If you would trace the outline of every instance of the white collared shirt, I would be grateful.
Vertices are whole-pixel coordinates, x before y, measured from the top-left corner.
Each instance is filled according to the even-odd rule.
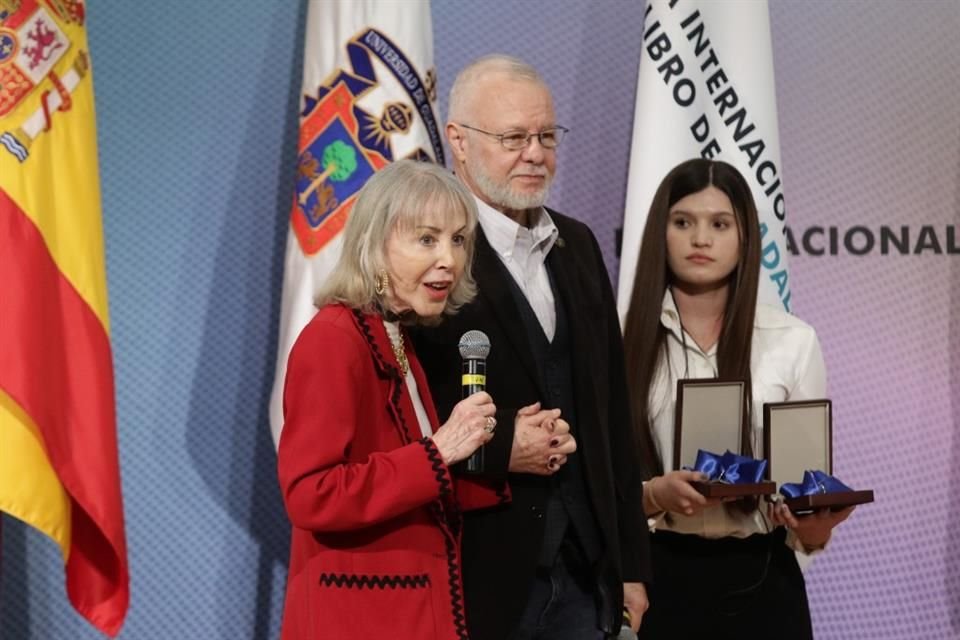
[[[479,222],[489,243],[520,288],[538,319],[547,339],[552,342],[556,327],[556,316],[555,301],[545,264],[546,259],[560,232],[545,209],[540,207],[534,226],[527,228],[475,197],[479,211]]]
[[[763,450],[762,424],[764,403],[824,398],[826,393],[826,371],[818,339],[813,328],[790,314],[770,306],[758,305],[754,325],[751,356],[753,450],[758,458]],[[656,444],[666,472],[673,469],[674,423],[677,378],[708,378],[717,376],[716,344],[705,353],[687,333],[683,339],[679,315],[669,290],[663,298],[661,322],[668,331],[666,340],[670,366],[661,361],[650,391],[650,409]],[[719,506],[706,509],[691,517],[671,513],[669,519],[659,516],[655,528],[687,534],[696,534],[707,538],[742,537],[770,531],[773,527],[767,521],[762,503],[760,508],[749,515]],[[786,543],[798,551],[802,548],[791,532]]]

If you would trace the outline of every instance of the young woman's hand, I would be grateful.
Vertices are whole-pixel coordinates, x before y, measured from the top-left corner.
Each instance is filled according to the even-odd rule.
[[[828,509],[823,509],[808,515],[795,516],[786,505],[781,502],[769,505],[768,512],[770,520],[777,526],[785,526],[793,531],[806,550],[814,550],[823,548],[829,540],[833,528],[848,518],[854,509],[853,505],[840,511],[832,511]]]
[[[707,476],[701,472],[682,470],[669,472],[661,476],[656,476],[644,484],[644,509],[647,515],[651,516],[664,511],[686,515],[693,515],[708,507],[722,503],[722,498],[707,498],[694,489],[690,483],[696,481],[707,482]]]

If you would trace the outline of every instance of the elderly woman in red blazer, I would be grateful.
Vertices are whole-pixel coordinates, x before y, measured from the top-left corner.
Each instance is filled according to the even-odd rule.
[[[363,188],[347,223],[341,260],[317,298],[318,313],[299,336],[290,354],[284,393],[284,426],[279,444],[278,473],[286,509],[293,526],[282,640],[368,638],[463,640],[467,638],[460,568],[460,510],[490,506],[509,499],[506,486],[486,485],[451,476],[450,465],[464,459],[493,436],[495,407],[490,396],[482,391],[458,403],[446,424],[439,425],[424,374],[410,346],[404,324],[438,322],[443,313],[453,313],[476,294],[470,271],[477,214],[473,198],[450,173],[434,165],[400,160],[377,173]],[[558,416],[532,409],[525,419],[544,421]]]

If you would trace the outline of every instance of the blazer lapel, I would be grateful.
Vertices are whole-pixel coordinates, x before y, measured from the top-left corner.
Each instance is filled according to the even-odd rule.
[[[354,316],[358,327],[368,342],[376,367],[390,382],[390,395],[388,405],[402,443],[407,444],[421,437],[420,431],[413,405],[402,374],[381,317],[375,314],[366,314],[354,309]]]
[[[554,294],[557,305],[564,305],[570,329],[571,338],[575,341],[582,335],[583,328],[579,323],[584,319],[574,310],[578,300],[582,300],[582,294],[578,276],[575,272],[567,255],[566,243],[559,238],[547,257],[547,263],[552,275],[555,289]]]
[[[495,252],[478,226],[475,261],[480,297],[492,310],[492,315],[500,326],[502,333],[506,336],[521,364],[543,395],[543,387],[523,323],[522,317],[509,287],[511,286],[507,279],[512,277]],[[493,344],[492,349],[498,348]]]
[[[594,387],[597,377],[591,370],[591,365],[595,360],[589,356],[597,348],[591,339],[594,331],[589,322],[604,322],[603,316],[591,312],[589,308],[584,308],[593,297],[590,292],[584,290],[588,285],[583,282],[573,263],[573,255],[560,236],[548,256],[547,261],[553,276],[557,304],[564,306],[568,323],[570,339],[572,364],[574,369],[575,384],[579,387],[585,387],[590,390],[590,394],[580,393],[575,394],[578,419],[582,421],[593,415],[596,392]]]

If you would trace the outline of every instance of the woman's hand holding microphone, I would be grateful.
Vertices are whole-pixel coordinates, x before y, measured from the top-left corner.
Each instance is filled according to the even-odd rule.
[[[445,464],[449,466],[465,459],[492,438],[496,425],[495,413],[496,409],[491,396],[487,392],[482,391],[473,394],[459,402],[454,408],[448,420],[435,432],[431,438]]]

